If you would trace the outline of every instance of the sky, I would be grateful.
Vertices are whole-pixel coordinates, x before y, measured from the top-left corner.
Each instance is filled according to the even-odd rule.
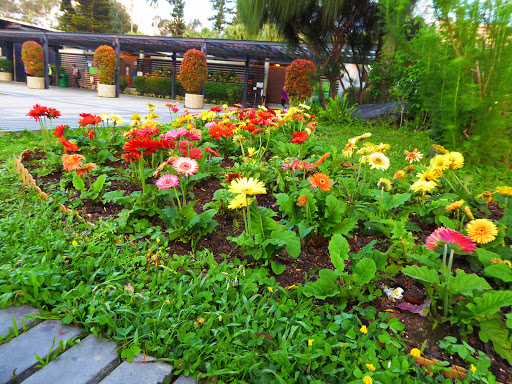
[[[127,10],[129,14],[132,2],[133,4],[133,22],[139,26],[139,30],[145,34],[155,34],[156,32],[152,26],[155,15],[162,20],[171,18],[172,6],[165,0],[158,0],[156,7],[152,6],[145,0],[118,0]],[[198,19],[202,22],[202,27],[206,27],[211,28],[211,22],[207,19],[214,14],[211,4],[208,0],[186,0],[184,12],[185,14],[185,20],[187,23],[194,19]]]

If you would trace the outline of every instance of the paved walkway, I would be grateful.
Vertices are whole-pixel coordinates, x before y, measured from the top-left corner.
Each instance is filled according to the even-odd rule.
[[[37,309],[24,305],[17,307],[13,306],[0,311],[0,340],[7,336],[12,339],[0,345],[0,384],[22,383],[28,384],[156,384],[164,382],[178,384],[196,384],[191,376],[186,377],[182,375],[174,381],[172,375],[173,366],[141,354],[135,357],[133,361],[120,361],[116,353],[117,345],[105,338],[99,339],[95,336],[80,337],[81,341],[52,360],[51,355],[59,346],[59,342],[65,343],[83,335],[83,330],[73,325],[63,325],[57,320],[42,320],[25,317],[38,313]],[[40,363],[35,355],[48,362],[44,367],[39,367]],[[13,329],[14,325],[18,333],[16,337]]]
[[[168,109],[165,104],[173,101],[169,99],[152,98],[136,96],[122,95],[118,98],[99,98],[96,90],[51,87],[47,90],[28,89],[25,83],[7,82],[0,82],[0,131],[39,130],[39,124],[26,115],[34,104],[55,108],[61,112],[61,117],[55,120],[53,125],[67,124],[73,128],[77,127],[80,113],[98,114],[103,113],[108,114],[112,113],[121,115],[127,124],[136,111],[142,116],[148,113],[148,101],[157,107],[156,112],[160,117],[159,122],[167,123],[172,120]],[[198,113],[209,109],[213,105],[205,105],[204,109],[190,109],[190,113]],[[184,110],[184,102],[180,101],[180,115]]]

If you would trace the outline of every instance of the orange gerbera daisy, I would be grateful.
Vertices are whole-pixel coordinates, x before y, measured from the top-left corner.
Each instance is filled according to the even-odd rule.
[[[81,167],[82,165],[82,161],[85,160],[85,157],[81,155],[76,154],[70,155],[65,154],[62,156],[63,166],[66,171],[72,171],[77,169]]]
[[[330,156],[330,152],[329,152],[325,154],[315,163],[315,166],[318,167]]]
[[[317,187],[327,192],[328,191],[332,188],[332,183],[327,175],[326,175],[322,173],[315,173],[314,175],[308,178],[313,188]]]
[[[300,207],[304,206],[307,202],[307,196],[308,195],[305,194],[301,195],[298,199],[296,204]]]
[[[85,174],[87,177],[91,171],[97,168],[97,165],[94,163],[88,163],[84,165],[77,169],[77,176],[81,177]]]

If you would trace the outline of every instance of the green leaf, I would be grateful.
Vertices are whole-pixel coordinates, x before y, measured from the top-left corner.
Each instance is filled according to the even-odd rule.
[[[512,270],[508,265],[504,264],[494,264],[485,268],[483,272],[485,275],[490,277],[499,279],[505,282],[512,282]]]
[[[325,201],[326,205],[325,214],[325,218],[331,223],[340,223],[342,216],[344,216],[345,207],[346,203],[342,202],[332,195],[328,195]]]
[[[285,271],[286,267],[285,265],[279,264],[272,260],[271,261],[271,266],[272,270],[276,275],[280,275],[281,274]]]
[[[332,232],[333,234],[348,235],[357,225],[357,219],[355,218],[344,218],[339,224],[334,226],[334,228]]]
[[[491,260],[494,258],[499,258],[499,255],[495,253],[482,248],[477,248],[476,253],[478,260],[482,263],[484,267],[486,267],[492,264]]]
[[[415,279],[419,280],[425,284],[432,284],[436,286],[440,286],[439,275],[437,270],[432,269],[425,266],[419,267],[415,265],[411,265],[413,266],[408,266],[402,269],[402,273],[406,275]]]
[[[354,269],[353,276],[354,274],[354,281],[357,285],[361,286],[364,284],[368,284],[374,277],[376,273],[377,269],[374,260],[365,258],[359,261]]]
[[[96,181],[92,184],[92,190],[98,193],[100,193],[106,180],[107,175],[103,174],[102,175],[98,177]]]
[[[510,365],[512,365],[512,342],[510,341],[510,337],[509,332],[504,323],[498,318],[494,318],[492,319],[486,320],[478,324],[480,328],[479,336],[483,342],[487,342],[490,340],[492,341],[495,351],[503,358],[507,360]]]
[[[73,181],[72,179],[73,187],[77,190],[83,192],[85,191],[85,184],[82,178],[81,178],[75,173],[73,176]]]
[[[276,230],[272,231],[270,239],[271,239],[273,243],[277,243],[277,245],[284,246],[290,257],[296,259],[300,254],[301,249],[300,244],[300,240],[295,234],[295,233],[283,226],[278,226]]]
[[[316,282],[312,283],[309,282],[305,284],[304,294],[308,297],[314,296],[315,298],[324,300],[328,297],[332,297],[339,294],[339,288],[337,282],[337,275],[334,271],[327,269],[322,269],[319,273],[319,278]]]
[[[474,303],[468,303],[467,308],[472,312],[473,316],[483,317],[488,314],[493,314],[499,311],[503,306],[512,306],[512,291],[493,291],[491,292],[485,292],[481,297],[477,297],[474,299]]]
[[[444,227],[455,230],[457,227],[457,222],[448,218],[449,217],[443,216],[439,216],[439,221]]]
[[[411,198],[412,194],[408,193],[403,193],[405,194],[397,194],[393,195],[393,203],[389,206],[385,208],[388,210],[399,207],[401,206]]]
[[[328,247],[332,263],[336,269],[343,271],[345,268],[344,260],[348,260],[349,256],[350,247],[347,241],[343,236],[339,234],[332,235],[332,237]]]
[[[451,276],[448,281],[448,289],[452,294],[472,295],[473,291],[478,290],[484,290],[491,289],[491,287],[485,279],[475,274],[466,274],[463,270],[457,269],[455,277]]]

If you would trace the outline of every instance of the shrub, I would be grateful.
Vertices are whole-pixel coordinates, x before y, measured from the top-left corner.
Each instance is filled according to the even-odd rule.
[[[128,81],[125,76],[121,76],[119,80],[119,85],[121,93],[122,92],[128,87]]]
[[[5,72],[11,72],[12,70],[12,61],[5,58],[1,58],[3,59],[0,59],[0,71]]]
[[[22,59],[27,70],[29,74],[35,77],[43,77],[44,73],[44,58],[43,49],[41,45],[34,41],[26,41],[22,47]]]
[[[207,82],[205,89],[205,98],[211,100],[215,100],[219,102],[225,102],[230,104],[239,103],[241,100],[243,91],[241,87],[233,84],[211,82]]]
[[[191,93],[200,93],[206,82],[207,76],[207,65],[206,56],[200,51],[193,49],[186,52],[180,68],[180,72],[178,78],[182,83],[184,88]]]
[[[302,101],[311,97],[313,89],[312,79],[315,73],[315,64],[309,60],[297,59],[286,69],[286,74],[285,87],[288,97],[297,101]]]
[[[113,48],[106,45],[104,45],[97,48],[95,52],[94,57],[95,66],[97,70],[98,79],[101,84],[110,84],[114,83],[115,79],[116,72],[117,66],[117,60],[115,52]]]
[[[143,76],[137,76],[133,78],[133,83],[136,89],[136,91],[143,95],[144,94],[146,93],[146,80],[147,78]]]

